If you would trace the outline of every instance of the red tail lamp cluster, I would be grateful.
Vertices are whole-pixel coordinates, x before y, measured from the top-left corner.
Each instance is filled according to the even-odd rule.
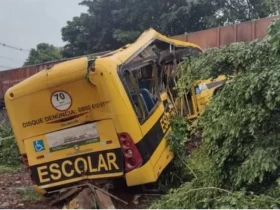
[[[132,139],[128,133],[122,133],[118,134],[119,139],[123,154],[124,155],[125,171],[128,172],[137,168],[142,165],[143,161],[143,160],[139,152]]]
[[[22,160],[24,164],[28,169],[28,171],[30,175],[32,183],[35,184],[35,180],[34,180],[30,169],[28,160],[27,155],[28,154],[22,154],[21,157],[22,155]]]

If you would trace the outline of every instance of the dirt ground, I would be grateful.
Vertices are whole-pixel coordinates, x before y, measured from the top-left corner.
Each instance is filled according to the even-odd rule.
[[[41,197],[33,191],[32,185],[29,174],[24,169],[16,171],[20,172],[12,172],[7,173],[3,172],[0,166],[0,209],[15,209],[13,208],[22,209],[27,209],[25,208],[34,209],[39,209],[54,208],[49,205],[47,200]],[[0,110],[0,124],[6,124],[8,121],[6,110]]]
[[[61,209],[62,205],[60,204],[56,206],[51,206],[48,199],[42,197],[33,190],[31,181],[28,172],[21,171],[23,172],[2,173],[4,174],[0,174],[0,209]],[[121,194],[123,195],[118,197],[124,199],[130,204],[126,205],[123,205],[115,203],[116,207],[124,209],[143,208],[147,208],[146,204],[150,203],[150,196],[135,196],[133,192],[132,195],[126,194]]]
[[[12,209],[16,208],[21,209],[45,209],[54,208],[47,203],[50,203],[46,199],[41,197],[33,191],[32,184],[30,180],[29,174],[26,172],[18,172],[14,173],[8,173],[0,174],[0,209]]]

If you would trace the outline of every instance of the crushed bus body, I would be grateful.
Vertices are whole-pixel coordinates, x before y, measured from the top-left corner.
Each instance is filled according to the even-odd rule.
[[[146,31],[132,44],[101,56],[86,56],[56,64],[52,68],[41,71],[9,89],[5,95],[5,102],[8,114],[16,139],[19,150],[29,170],[35,188],[40,194],[47,195],[66,189],[70,190],[82,183],[95,183],[99,180],[112,180],[116,178],[123,178],[128,186],[136,186],[156,182],[162,172],[173,158],[173,153],[167,145],[167,136],[170,131],[170,116],[177,108],[173,89],[177,79],[174,75],[177,66],[185,57],[200,54],[202,50],[194,44],[170,39],[151,29]]]

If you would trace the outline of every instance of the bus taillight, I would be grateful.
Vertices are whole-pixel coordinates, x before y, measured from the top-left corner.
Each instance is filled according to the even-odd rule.
[[[122,133],[118,134],[118,135],[120,142],[120,143],[124,157],[125,169],[126,172],[128,172],[134,169],[140,167],[143,162],[143,160],[139,152],[132,139],[128,133]]]

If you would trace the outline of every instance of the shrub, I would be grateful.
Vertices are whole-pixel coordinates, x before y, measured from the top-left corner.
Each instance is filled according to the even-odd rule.
[[[173,189],[166,195],[151,206],[153,208],[280,208],[279,188],[280,180],[279,176],[280,168],[280,126],[279,122],[280,114],[280,23],[279,19],[270,26],[268,37],[248,44],[243,43],[233,44],[220,49],[210,49],[200,56],[185,60],[180,66],[181,75],[178,87],[182,93],[192,86],[195,80],[202,79],[214,78],[221,74],[227,75],[231,82],[226,84],[224,88],[214,97],[202,116],[198,120],[197,126],[190,130],[188,125],[183,131],[174,128],[173,138],[176,142],[170,142],[173,149],[181,153],[182,133],[189,133],[190,139],[192,129],[201,130],[202,140],[201,147],[188,157],[187,163],[197,176],[181,185],[178,189]]]
[[[15,140],[13,137],[8,139],[2,140],[0,142],[0,165],[5,166],[7,166],[16,167],[20,165],[20,160],[19,155],[18,148],[15,142]],[[0,125],[0,139],[8,137],[13,136],[12,127],[11,129],[10,125]]]

